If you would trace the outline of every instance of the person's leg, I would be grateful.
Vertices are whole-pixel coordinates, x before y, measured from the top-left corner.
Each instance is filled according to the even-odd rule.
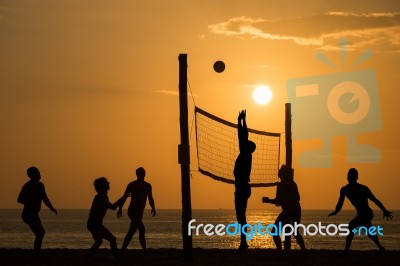
[[[45,231],[43,227],[38,227],[35,232],[35,238],[34,247],[35,255],[38,256],[40,252],[43,240],[45,233]]]
[[[286,210],[283,210],[282,215],[282,216],[281,220],[283,225],[290,224],[292,224],[291,215],[291,213]],[[291,235],[286,235],[284,239],[284,245],[283,243],[284,249],[285,251],[289,251],[291,248]]]
[[[241,230],[240,233],[240,239],[241,237],[240,245],[238,249],[238,252],[240,252],[248,247],[246,239],[246,235],[242,233],[242,230],[243,226],[247,224],[246,217],[247,202],[248,198],[246,194],[242,193],[244,192],[238,193],[236,191],[235,196],[235,203],[236,217]]]
[[[349,233],[347,237],[346,238],[346,245],[344,250],[342,254],[342,255],[347,256],[353,239],[354,237],[353,229],[361,225],[360,219],[361,218],[357,215],[354,219],[350,221],[349,226]]]
[[[301,249],[305,251],[306,249],[304,240],[301,234],[299,234],[295,236],[295,238],[297,242]]]
[[[108,240],[110,243],[110,247],[112,252],[116,257],[118,254],[118,250],[116,241],[116,237],[105,227],[102,224],[101,229],[101,237],[104,239]]]
[[[138,225],[139,235],[139,239],[141,246],[144,251],[146,251],[147,247],[146,246],[145,229],[144,223],[141,220],[140,223]]]
[[[350,226],[349,229],[350,231],[347,237],[346,238],[346,243],[345,248],[342,254],[342,255],[346,255],[347,256],[353,239],[354,237],[354,233],[351,231],[355,228],[351,229],[350,230]]]
[[[145,228],[144,224],[142,220],[143,219],[143,215],[144,209],[140,211],[136,211],[134,214],[135,223],[139,232],[139,241],[143,250],[146,252],[146,245],[145,232]]]
[[[248,246],[246,238],[246,234],[243,233],[243,228],[247,223],[246,213],[247,209],[247,205],[248,197],[242,199],[242,201],[241,206],[242,204],[242,215],[241,222],[240,222],[242,230],[241,235],[241,239],[240,246],[243,246],[247,248]],[[247,229],[248,228],[244,229],[247,230]]]
[[[291,236],[289,235],[290,236],[285,236],[284,241],[284,250],[290,250],[291,248]]]
[[[128,231],[124,239],[124,240],[123,244],[121,248],[121,252],[124,252],[127,248],[129,244],[137,229],[137,225],[134,220],[131,220],[130,226]]]
[[[273,235],[273,240],[277,249],[277,250],[281,251],[282,250],[282,246],[281,237],[279,235]],[[285,213],[281,212],[276,219],[275,224],[276,228],[279,228],[279,223],[282,223],[284,214]],[[277,233],[278,234],[278,232],[275,232],[275,228],[274,227],[271,233],[273,234]]]
[[[241,233],[242,227],[246,222],[245,209],[245,200],[241,194],[237,193],[235,195],[235,205],[236,217],[237,221],[240,226],[240,233],[239,231],[241,238],[242,239],[243,234]],[[242,244],[242,240],[241,241]]]
[[[94,243],[90,249],[89,252],[92,254],[98,250],[102,243],[102,235],[101,228],[99,225],[98,227],[91,229],[90,230],[90,231],[95,242]]]
[[[43,239],[45,234],[45,230],[42,225],[41,221],[38,215],[32,215],[31,217],[27,218],[24,219],[24,220],[29,226],[31,230],[34,234],[35,235],[34,248],[34,255],[38,257],[41,249]]]
[[[368,236],[377,246],[381,252],[384,252],[385,250],[385,248],[381,245],[377,235],[368,235]]]
[[[381,253],[385,251],[386,250],[380,243],[377,235],[368,235],[369,238],[376,244],[379,249],[379,253]]]
[[[376,244],[379,249],[379,253],[383,253],[385,250],[385,248],[381,245],[377,235],[372,235],[368,234],[368,237]],[[368,230],[372,225],[372,217],[374,216],[370,216],[365,219],[365,223],[363,223],[363,227],[364,225]]]
[[[295,222],[298,224],[300,224],[301,220],[301,208],[300,206],[297,210],[293,211],[293,215],[292,224],[293,226]],[[301,249],[304,251],[306,250],[305,244],[302,234],[301,236],[301,232],[296,232],[295,237],[296,240]]]

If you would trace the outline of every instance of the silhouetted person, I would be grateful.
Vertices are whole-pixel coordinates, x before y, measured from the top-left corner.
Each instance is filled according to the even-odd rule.
[[[41,206],[42,201],[51,211],[57,214],[57,210],[53,207],[46,193],[44,184],[38,180],[42,179],[38,168],[32,166],[27,169],[27,174],[30,179],[27,183],[24,184],[18,197],[17,202],[23,204],[24,206],[22,214],[22,218],[25,223],[28,224],[35,236],[34,247],[34,255],[38,256],[42,245],[42,241],[45,235],[45,231],[42,225],[41,221],[39,217],[39,213]]]
[[[300,223],[301,217],[300,194],[299,194],[297,185],[294,181],[293,169],[286,165],[282,165],[278,172],[278,177],[282,180],[277,186],[276,195],[275,199],[271,199],[267,197],[263,197],[262,200],[263,203],[271,203],[282,207],[282,212],[278,216],[275,222],[276,227],[281,222],[283,227],[284,224],[294,224],[295,222]],[[305,246],[303,238],[300,232],[296,232],[298,233],[294,236],[301,249],[305,252]],[[280,236],[273,236],[274,242],[278,250],[282,250],[281,240]],[[284,250],[290,250],[291,240],[291,236],[286,236],[284,243]]]
[[[234,172],[235,180],[235,192],[234,197],[236,216],[238,223],[242,226],[247,225],[246,217],[247,203],[249,198],[251,194],[250,180],[250,176],[252,165],[252,154],[256,148],[256,144],[248,139],[249,134],[246,122],[246,111],[242,110],[239,114],[238,119],[238,132],[239,150],[240,152],[235,162]],[[236,252],[239,253],[249,247],[246,241],[246,235],[241,232],[241,238],[240,245]]]
[[[147,198],[149,199],[149,203],[151,207],[151,213],[153,217],[156,215],[155,205],[152,193],[152,185],[144,180],[146,173],[144,167],[139,167],[136,171],[137,180],[134,181],[128,184],[124,194],[125,199],[119,209],[117,215],[119,219],[122,215],[122,209],[126,199],[130,195],[131,199],[130,204],[128,208],[128,216],[131,220],[130,226],[128,231],[126,235],[121,249],[122,254],[127,248],[131,240],[137,229],[139,230],[139,241],[145,253],[146,251],[145,227],[142,220],[145,207],[146,206]]]
[[[99,177],[94,182],[94,186],[97,193],[93,200],[90,211],[89,216],[87,223],[87,228],[91,233],[95,242],[90,249],[90,253],[93,254],[101,246],[103,239],[109,240],[110,244],[111,250],[116,257],[118,253],[117,250],[116,238],[103,224],[103,220],[105,216],[108,209],[116,209],[127,199],[123,197],[116,202],[112,204],[109,200],[108,195],[108,191],[110,188],[108,180],[104,177]]]
[[[373,213],[372,209],[368,206],[368,199],[374,202],[383,212],[383,217],[388,219],[392,219],[392,212],[389,212],[377,198],[373,195],[371,191],[367,186],[357,183],[358,177],[358,171],[354,168],[350,168],[347,175],[348,184],[340,189],[340,196],[334,212],[330,213],[329,216],[335,215],[341,210],[346,196],[355,208],[357,212],[357,216],[349,222],[349,228],[348,228],[350,232],[346,239],[346,245],[344,250],[342,253],[343,256],[347,256],[354,236],[353,229],[360,226],[364,226],[369,229],[372,225]],[[379,249],[378,253],[382,253],[385,251],[384,247],[380,243],[378,237],[375,235],[368,234],[368,237],[376,244]]]

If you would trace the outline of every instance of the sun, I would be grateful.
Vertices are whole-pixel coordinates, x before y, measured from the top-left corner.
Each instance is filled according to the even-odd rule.
[[[272,92],[269,86],[264,85],[260,85],[256,87],[253,92],[253,98],[256,103],[260,105],[264,105],[268,104],[271,101],[272,97]]]

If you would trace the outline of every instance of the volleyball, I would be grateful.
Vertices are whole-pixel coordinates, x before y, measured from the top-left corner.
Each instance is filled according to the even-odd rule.
[[[218,60],[218,61],[215,62],[213,66],[214,71],[218,73],[222,73],[225,69],[225,65],[223,61]]]

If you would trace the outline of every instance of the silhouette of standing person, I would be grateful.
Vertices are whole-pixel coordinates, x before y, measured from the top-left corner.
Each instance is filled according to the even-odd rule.
[[[271,199],[267,197],[263,197],[262,200],[263,203],[271,203],[282,207],[282,212],[278,216],[275,222],[275,226],[279,226],[279,223],[285,224],[289,224],[300,223],[301,217],[300,194],[299,194],[297,185],[292,178],[294,178],[293,169],[286,165],[282,165],[278,172],[278,177],[282,180],[277,186],[276,195],[275,199]],[[298,232],[294,236],[301,249],[304,251],[306,250],[304,241],[302,235]],[[282,250],[281,240],[280,236],[273,236],[274,242],[278,250]],[[291,236],[286,236],[284,242],[284,250],[290,250],[291,242]]]
[[[144,180],[146,173],[144,167],[139,167],[136,171],[137,180],[132,182],[127,185],[124,195],[125,200],[124,200],[119,209],[117,215],[119,219],[122,215],[122,209],[124,204],[127,197],[130,196],[131,198],[130,204],[128,208],[128,216],[131,220],[130,226],[128,231],[126,235],[121,249],[122,254],[127,248],[131,240],[137,229],[139,230],[139,240],[141,245],[144,252],[146,251],[145,227],[142,220],[145,207],[146,206],[147,198],[149,199],[149,203],[151,207],[151,213],[153,217],[156,215],[155,205],[152,193],[152,185]]]
[[[30,179],[27,183],[24,184],[18,197],[17,202],[24,205],[22,216],[24,223],[28,224],[35,236],[34,247],[34,254],[36,257],[38,256],[42,245],[42,241],[45,235],[45,231],[42,225],[39,215],[40,210],[42,201],[51,211],[57,214],[57,210],[53,207],[46,193],[44,184],[39,181],[41,177],[39,169],[33,166],[27,169],[27,174]]]
[[[357,183],[358,177],[358,171],[354,168],[350,168],[347,175],[348,184],[341,188],[339,200],[338,200],[335,211],[329,214],[328,216],[332,216],[337,214],[341,210],[346,196],[355,208],[357,212],[357,216],[349,222],[349,234],[346,239],[346,245],[344,250],[341,255],[343,256],[347,256],[354,236],[353,229],[360,226],[364,226],[369,229],[372,225],[373,213],[372,209],[368,206],[368,199],[375,203],[383,212],[383,217],[388,219],[392,219],[392,212],[389,212],[377,198],[373,195],[371,191],[367,186]],[[376,244],[379,249],[378,254],[382,253],[386,250],[380,243],[377,235],[368,234],[368,237]]]
[[[246,111],[242,110],[238,116],[238,132],[239,150],[239,154],[235,162],[234,170],[235,182],[235,186],[234,201],[235,205],[236,217],[238,222],[241,226],[241,228],[247,223],[246,218],[247,203],[249,198],[251,194],[250,180],[250,176],[252,165],[252,154],[256,148],[256,144],[248,139],[249,134],[246,122]],[[248,248],[248,245],[246,241],[246,235],[241,232],[241,237],[240,244],[236,252],[239,253]]]
[[[97,193],[94,198],[91,207],[87,224],[87,229],[90,231],[95,242],[90,249],[90,253],[93,254],[101,246],[103,239],[109,240],[112,253],[116,256],[118,255],[118,251],[117,247],[116,238],[103,224],[103,220],[105,216],[108,209],[116,210],[127,198],[122,197],[116,202],[112,204],[109,200],[108,195],[108,191],[110,188],[108,180],[104,176],[99,178],[95,179],[94,184],[95,189]]]

